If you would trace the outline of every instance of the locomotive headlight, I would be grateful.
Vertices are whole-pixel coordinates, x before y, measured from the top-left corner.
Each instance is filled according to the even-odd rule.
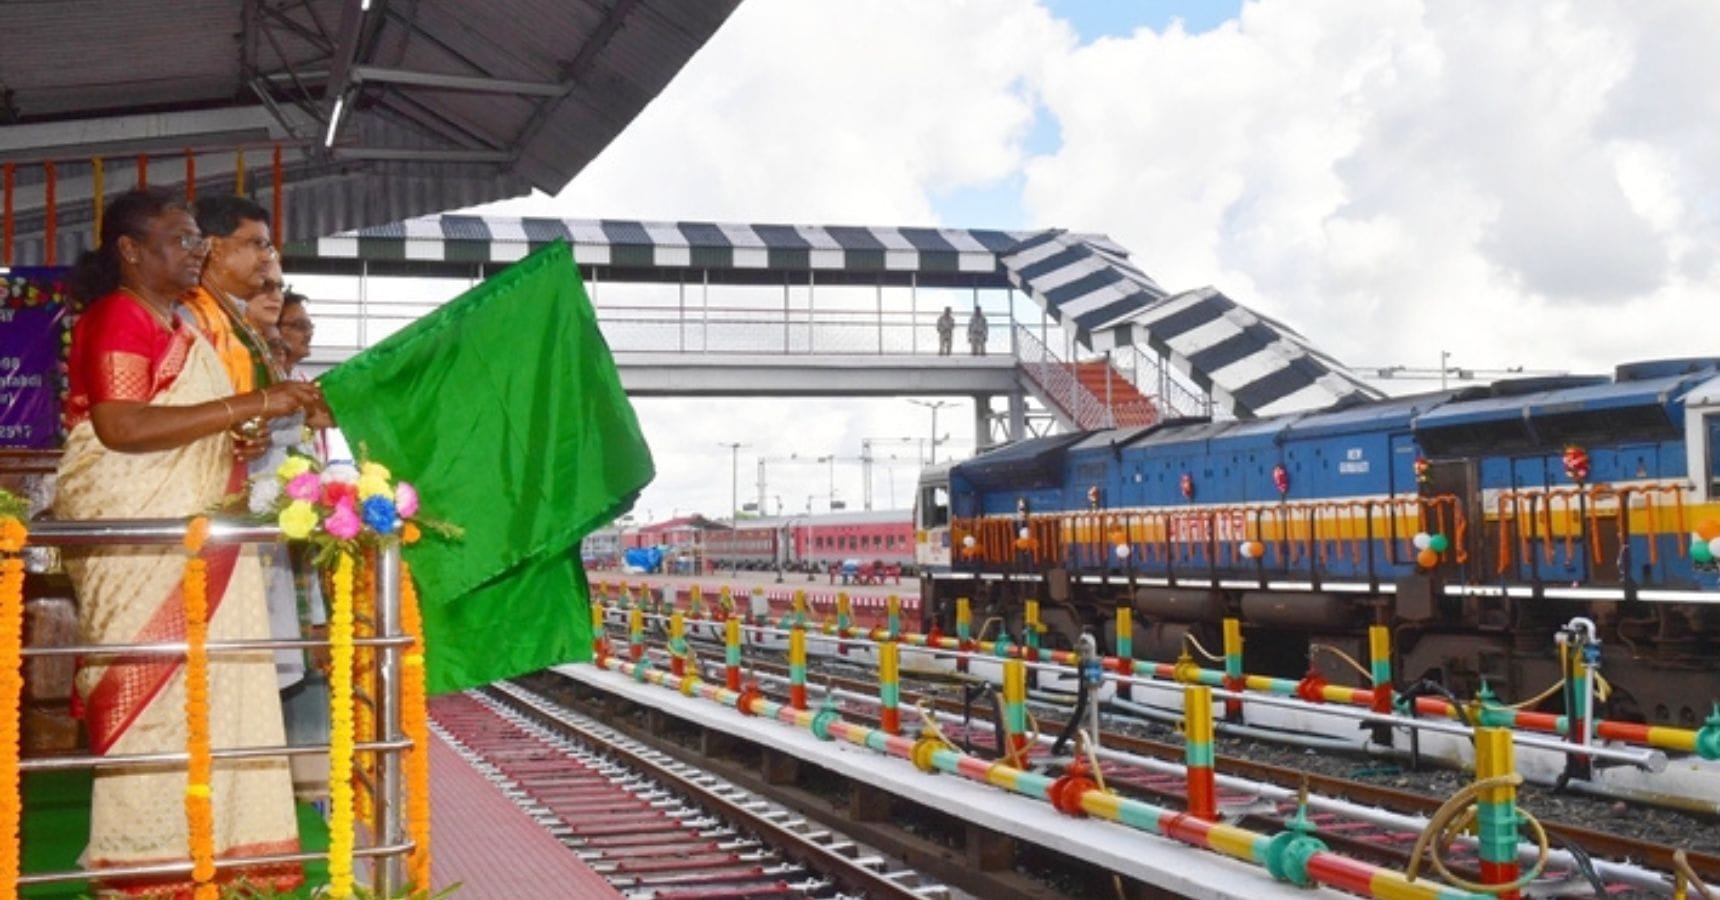
[[[962,546],[970,548],[974,546],[976,542],[974,535],[968,535],[962,538]]]
[[[1126,559],[1131,555],[1132,549],[1130,545],[1126,544],[1118,544],[1115,550],[1117,556],[1121,559]]]
[[[1031,537],[1030,529],[1027,527],[1022,527],[1019,531],[1019,537],[1023,539],[1027,539]]]

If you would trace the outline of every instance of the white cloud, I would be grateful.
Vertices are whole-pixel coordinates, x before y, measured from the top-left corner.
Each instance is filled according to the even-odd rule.
[[[537,197],[487,207],[508,214],[812,224],[939,225],[931,197],[938,192],[995,184],[1020,173],[1034,113],[1040,65],[1073,49],[1074,31],[1029,0],[838,2],[748,0],[658,99],[557,198]],[[659,518],[691,508],[726,517],[731,501],[731,456],[717,442],[751,443],[740,454],[739,501],[756,500],[757,458],[836,456],[835,497],[855,510],[862,506],[861,438],[931,435],[929,416],[901,400],[636,400],[636,405],[660,472],[637,506]],[[825,509],[832,479],[827,465],[776,463],[768,465],[767,503],[790,512]],[[898,503],[910,502],[913,469],[878,466],[874,472],[874,507],[883,509],[893,481]],[[941,416],[937,430],[951,439],[942,452],[974,446],[971,402]],[[900,444],[877,452],[912,457],[918,449]]]
[[[1709,49],[1720,40],[1720,16],[1712,5],[1668,3],[1444,4],[1401,0],[1363,5],[1266,0],[1247,4],[1239,21],[1199,36],[1145,32],[1081,48],[1049,67],[1044,100],[1062,124],[1063,147],[1028,164],[1027,204],[1035,219],[1110,232],[1161,282],[1181,289],[1209,283],[1292,324],[1339,357],[1356,363],[1434,364],[1443,347],[1465,365],[1596,369],[1634,358],[1713,352],[1700,330],[1685,328],[1716,288],[1715,238],[1720,236],[1714,180],[1720,75]]]
[[[813,223],[915,224],[936,222],[938,195],[1019,183],[1032,225],[1110,233],[1159,282],[1175,290],[1211,284],[1296,328],[1318,345],[1350,363],[1434,366],[1446,349],[1458,366],[1599,370],[1635,358],[1713,354],[1714,301],[1720,282],[1720,5],[1662,0],[1455,5],[1424,0],[1254,0],[1238,19],[1198,35],[1144,29],[1078,46],[1072,29],[1029,0],[829,2],[749,0],[672,85],[562,196],[508,204],[510,210],[556,215]],[[715,441],[744,440],[740,495],[751,497],[750,453],[855,454],[860,436],[926,433],[925,414],[898,401],[704,403],[662,400],[638,404],[664,473],[641,503],[661,516],[677,506],[721,512],[729,506],[728,458]],[[814,471],[772,482],[789,509],[828,491],[827,476]],[[1055,118],[1063,143],[1048,155],[1029,158],[1023,148],[1036,109]],[[838,493],[855,498],[859,476],[852,466],[838,468]],[[946,416],[956,434],[971,430],[971,415]]]

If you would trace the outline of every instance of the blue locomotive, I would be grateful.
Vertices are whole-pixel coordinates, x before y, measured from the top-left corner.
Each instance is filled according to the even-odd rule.
[[[1124,603],[1133,609],[1135,656],[1164,661],[1176,658],[1190,640],[1216,647],[1222,618],[1239,617],[1248,638],[1248,669],[1292,677],[1333,665],[1309,650],[1320,643],[1365,659],[1368,625],[1392,627],[1397,671],[1436,680],[1463,697],[1486,683],[1507,701],[1529,697],[1562,676],[1552,635],[1576,615],[1594,619],[1603,642],[1600,663],[1613,688],[1608,715],[1622,719],[1697,727],[1720,692],[1720,597],[1714,556],[1720,555],[1720,359],[1650,361],[1619,367],[1614,375],[1528,378],[1256,420],[1168,420],[1148,427],[1049,436],[1019,442],[924,476],[917,523],[922,564],[937,569],[923,583],[923,610],[949,628],[954,597],[974,598],[975,610],[1019,634],[1023,599],[1039,599],[1050,642],[1070,641],[1084,629],[1110,640],[1115,610]]]

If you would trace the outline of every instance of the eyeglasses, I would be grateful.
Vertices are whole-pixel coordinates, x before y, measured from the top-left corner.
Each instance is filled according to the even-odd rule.
[[[313,333],[315,328],[314,324],[307,321],[303,322],[295,321],[280,321],[277,326],[280,330],[289,331],[296,331],[308,334]]]
[[[182,251],[191,252],[207,248],[210,240],[207,236],[190,234],[182,234],[172,240],[173,244],[177,245]]]
[[[247,239],[243,242],[257,252],[266,256],[273,256],[278,252],[276,247],[268,240],[264,238],[259,237]]]

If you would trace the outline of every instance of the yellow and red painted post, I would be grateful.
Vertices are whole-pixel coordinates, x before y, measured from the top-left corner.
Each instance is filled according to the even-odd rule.
[[[1503,782],[1503,777],[1514,773],[1514,749],[1510,730],[1502,728],[1478,727],[1475,734],[1475,773],[1478,781],[1499,778],[1503,783],[1485,788],[1479,794],[1476,807],[1477,845],[1482,883],[1490,885],[1509,885],[1517,881],[1520,873],[1517,852],[1519,841],[1519,822],[1516,810],[1516,793],[1513,784]],[[1506,900],[1517,900],[1520,891],[1512,890],[1498,895]]]
[[[1022,659],[1007,659],[1003,665],[1003,684],[1005,747],[1000,749],[1006,754],[1024,760],[1028,747],[1026,706],[1027,686],[1027,667]]]
[[[606,630],[606,610],[603,603],[590,603],[591,623],[594,661],[599,668],[604,668],[609,652]]]
[[[688,614],[696,620],[704,618],[705,613],[702,592],[698,585],[694,584],[689,589]]]
[[[620,587],[620,599],[623,609],[631,609],[635,604],[631,587],[624,580]]]
[[[730,586],[724,585],[720,588],[718,602],[720,613],[719,618],[726,620],[733,617],[734,609],[732,594]]]
[[[1243,659],[1243,638],[1239,619],[1228,617],[1223,620],[1223,649],[1225,672],[1222,684],[1227,690],[1240,693],[1245,690],[1247,685]],[[1225,704],[1225,715],[1228,720],[1240,720],[1242,715],[1242,705],[1239,699],[1227,698]]]
[[[955,624],[958,641],[958,648],[962,655],[958,657],[956,665],[957,671],[963,673],[968,672],[968,661],[967,654],[974,652],[975,648],[972,638],[972,621],[971,604],[969,598],[961,597],[956,600]]]
[[[728,690],[739,691],[741,687],[741,624],[738,617],[730,616],[725,623],[725,684]]]
[[[852,612],[850,598],[846,592],[838,592],[837,597],[836,625],[839,634],[852,626]]]
[[[901,733],[899,708],[900,694],[899,671],[899,644],[893,639],[879,644],[879,674],[881,707],[880,728],[889,735],[897,735]]]
[[[679,678],[685,676],[685,655],[687,647],[684,635],[684,619],[682,613],[677,610],[670,613],[669,624],[668,647],[670,655],[670,668],[672,676]]]
[[[1030,599],[1025,602],[1022,641],[1022,656],[1025,660],[1037,662],[1040,658],[1040,634],[1041,630],[1040,607],[1038,599]],[[1026,685],[1037,688],[1039,684],[1037,668],[1028,670]]]
[[[1126,678],[1134,674],[1134,659],[1132,649],[1132,607],[1127,603],[1116,606],[1114,623],[1115,639],[1115,649],[1118,673]],[[1132,683],[1126,680],[1119,681],[1117,689],[1120,697],[1125,700],[1132,700]]]
[[[1380,624],[1370,626],[1369,633],[1370,664],[1372,688],[1371,711],[1381,715],[1391,715],[1394,699],[1391,657],[1391,639],[1389,626]],[[1373,741],[1382,744],[1390,744],[1392,739],[1389,727],[1376,724],[1373,728]]]
[[[792,599],[791,615],[796,626],[804,626],[808,620],[807,603],[807,596],[804,589],[796,589],[793,594]]]
[[[797,623],[790,629],[788,655],[790,682],[790,707],[799,710],[807,710],[806,671],[806,634],[802,624]]]
[[[644,611],[640,606],[634,605],[629,610],[629,660],[636,662],[642,659],[644,655]]]
[[[1188,813],[1209,822],[1217,820],[1213,737],[1214,731],[1211,688],[1204,686],[1189,686],[1184,689],[1185,752]]]
[[[891,641],[897,641],[901,633],[901,604],[900,599],[897,595],[892,593],[886,599],[887,632]]]

